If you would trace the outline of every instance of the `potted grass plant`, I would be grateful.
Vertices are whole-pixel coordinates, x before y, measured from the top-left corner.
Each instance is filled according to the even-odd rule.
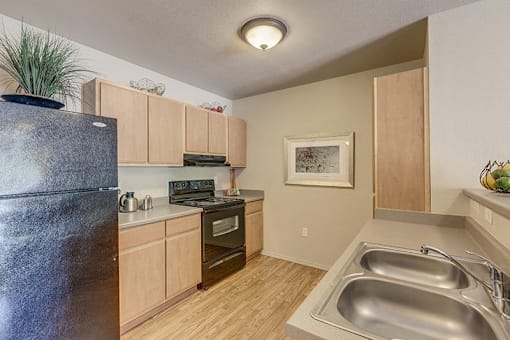
[[[19,38],[6,33],[5,26],[0,37],[0,69],[4,71],[7,76],[4,82],[17,86],[15,94],[6,94],[0,95],[4,100],[26,104],[49,107],[59,109],[65,106],[69,100],[75,100],[79,98],[82,83],[91,71],[81,66],[80,61],[77,57],[78,51],[68,40],[60,36],[52,34],[48,31],[42,32],[28,27],[22,22]]]

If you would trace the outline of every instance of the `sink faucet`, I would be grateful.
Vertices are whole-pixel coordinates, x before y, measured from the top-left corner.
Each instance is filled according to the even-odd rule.
[[[504,319],[510,320],[510,277],[503,272],[498,266],[485,257],[470,251],[466,251],[467,254],[473,255],[483,260],[485,265],[489,271],[490,282],[487,282],[480,279],[453,257],[444,251],[440,249],[427,245],[421,245],[421,253],[426,255],[430,252],[436,253],[446,258],[447,259],[461,270],[481,284],[485,288],[494,304]]]

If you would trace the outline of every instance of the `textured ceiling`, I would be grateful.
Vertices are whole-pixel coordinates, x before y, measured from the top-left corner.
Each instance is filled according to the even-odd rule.
[[[426,30],[425,19],[428,15],[477,1],[473,0],[219,0],[96,0],[80,1],[58,0],[35,0],[9,1],[1,0],[1,13],[45,29],[56,31],[73,40],[153,70],[173,78],[210,91],[231,99],[235,99],[369,69],[421,58],[423,54]],[[268,51],[256,50],[242,41],[237,34],[238,27],[249,17],[267,14],[282,18],[289,26],[289,35],[281,44]]]

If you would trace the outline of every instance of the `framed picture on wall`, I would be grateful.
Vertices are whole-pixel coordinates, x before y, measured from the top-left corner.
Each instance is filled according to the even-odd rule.
[[[354,188],[354,132],[349,132],[332,135],[312,135],[293,137],[284,137],[284,144],[285,184],[294,185],[323,186]]]

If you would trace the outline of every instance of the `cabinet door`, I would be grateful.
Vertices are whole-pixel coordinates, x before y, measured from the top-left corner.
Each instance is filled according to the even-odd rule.
[[[245,216],[246,240],[246,257],[249,258],[255,255],[263,249],[263,212],[260,210]]]
[[[148,120],[149,130],[149,151],[148,155],[149,163],[154,164],[177,165],[183,165],[184,135],[184,125],[185,105],[165,98],[160,98],[149,96],[149,116]]]
[[[228,161],[232,167],[246,167],[247,163],[247,157],[246,153],[247,145],[246,138],[247,140],[246,129],[246,123],[244,120],[234,117],[228,116]]]
[[[226,155],[227,151],[227,119],[225,115],[221,113],[209,112],[209,142],[208,149],[209,153],[216,154]]]
[[[425,73],[424,69],[413,70],[385,76],[374,79],[374,139],[375,207],[382,208],[406,210],[425,211],[430,209],[428,142],[428,114],[426,110]]]
[[[160,222],[144,226],[126,229],[119,234],[119,285],[120,307],[120,321],[121,325],[139,316],[164,302],[165,298],[165,253],[164,222]]]
[[[171,298],[188,289],[192,288],[201,282],[201,226],[200,214],[198,214],[167,221],[166,256],[166,266],[167,270],[166,275],[166,295],[167,299]]]
[[[101,115],[117,119],[118,147],[118,163],[147,163],[147,95],[125,89],[102,83],[101,85]]]
[[[167,259],[167,285],[166,294],[167,298],[173,297],[186,290],[195,286],[201,282],[201,231],[198,229],[166,239]]]
[[[196,107],[186,105],[186,138],[185,148],[187,152],[198,153],[208,153],[208,134],[209,114],[206,110]]]

